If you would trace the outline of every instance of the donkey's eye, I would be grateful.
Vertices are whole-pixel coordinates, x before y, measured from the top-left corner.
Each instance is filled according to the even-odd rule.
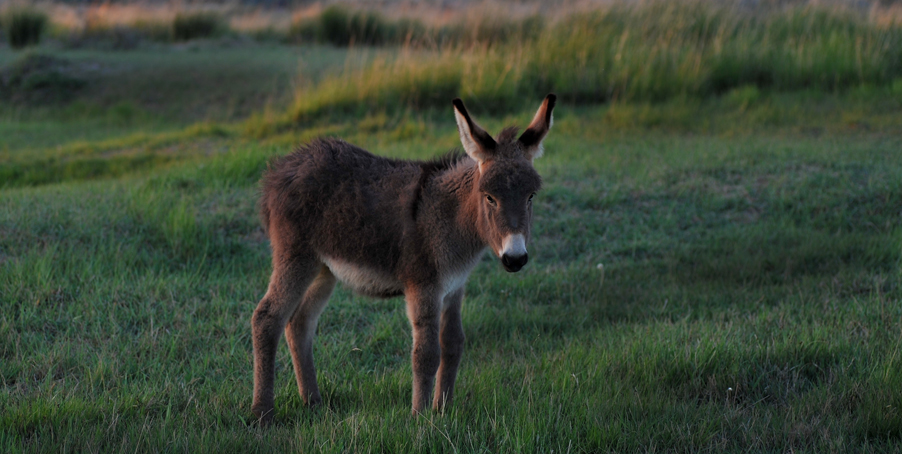
[[[528,201],[528,203],[531,203],[532,202],[534,197],[537,194],[533,193],[529,196]]]
[[[489,195],[486,195],[486,200],[490,205],[495,206],[496,204],[496,202],[494,198]]]

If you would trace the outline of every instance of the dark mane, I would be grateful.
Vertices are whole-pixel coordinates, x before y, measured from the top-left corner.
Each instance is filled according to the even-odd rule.
[[[421,170],[420,177],[414,189],[414,193],[411,199],[411,205],[410,210],[412,219],[416,218],[423,188],[430,179],[435,175],[453,167],[463,160],[468,156],[459,149],[454,149],[427,161],[423,161],[419,163]]]
[[[458,163],[467,158],[467,156],[463,151],[458,148],[455,148],[430,160],[421,162],[421,167],[425,169],[427,167],[434,168],[434,171],[440,171],[449,169],[453,167]]]
[[[509,143],[514,141],[518,138],[516,137],[519,131],[519,128],[515,126],[510,126],[505,128],[498,134],[497,139],[497,143],[501,144],[504,143]]]

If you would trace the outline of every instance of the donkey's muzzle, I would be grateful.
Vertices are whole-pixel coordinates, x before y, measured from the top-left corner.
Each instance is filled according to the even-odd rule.
[[[506,271],[511,272],[518,272],[528,261],[528,254],[523,254],[519,256],[514,256],[505,254],[501,256],[501,261]]]

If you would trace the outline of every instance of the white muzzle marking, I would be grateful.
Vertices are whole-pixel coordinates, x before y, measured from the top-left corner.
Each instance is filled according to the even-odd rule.
[[[524,235],[520,234],[507,235],[503,241],[501,255],[502,256],[506,255],[510,257],[520,257],[527,254]]]

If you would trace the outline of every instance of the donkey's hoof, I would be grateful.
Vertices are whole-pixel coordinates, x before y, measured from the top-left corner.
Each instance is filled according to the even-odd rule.
[[[269,407],[268,409],[256,408],[252,409],[254,415],[257,419],[257,421],[261,427],[266,427],[271,425],[274,419],[275,412],[274,407]]]
[[[312,407],[319,407],[322,403],[322,398],[319,393],[315,393],[306,397],[305,402],[307,406]]]

